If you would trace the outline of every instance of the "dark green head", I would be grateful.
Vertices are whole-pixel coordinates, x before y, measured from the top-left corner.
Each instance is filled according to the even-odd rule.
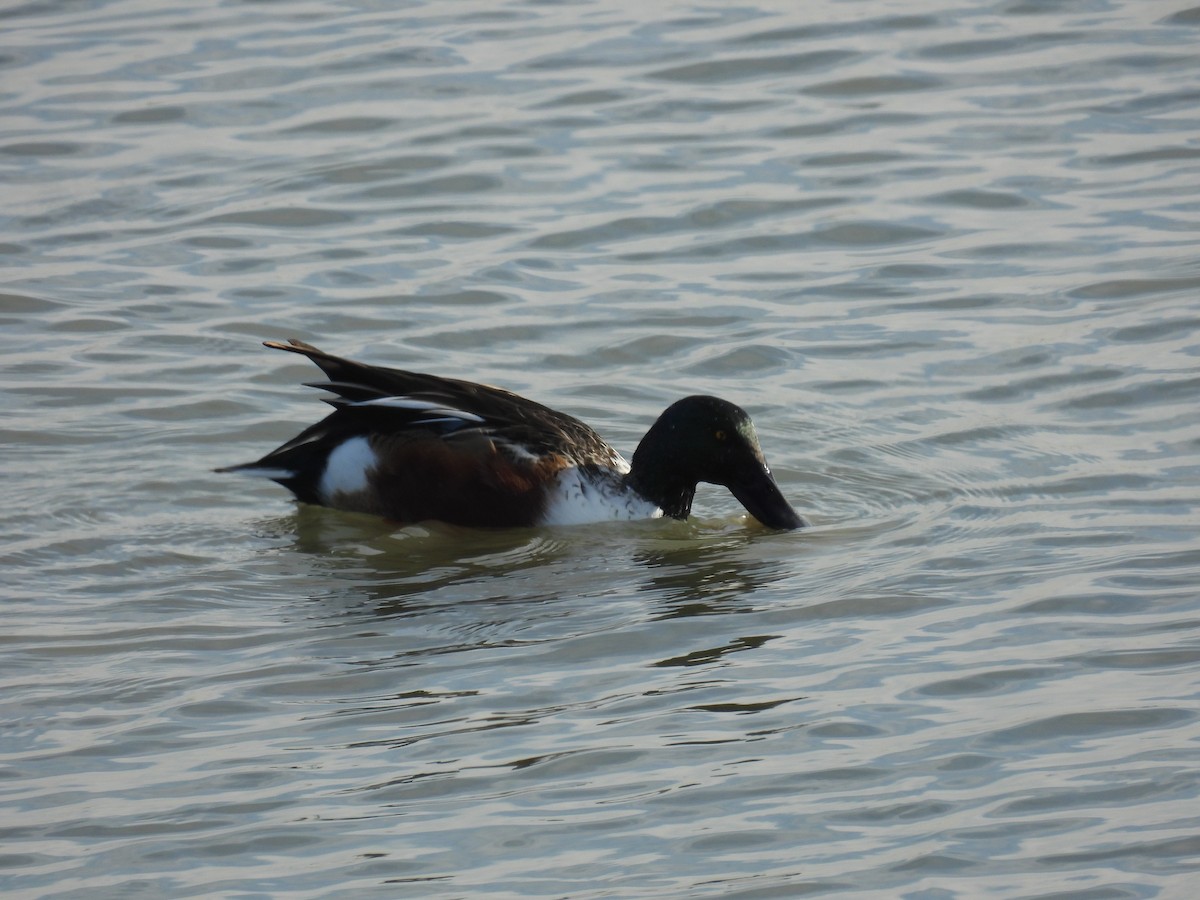
[[[665,410],[643,439],[634,454],[629,479],[634,488],[661,507],[665,515],[681,519],[688,517],[697,483],[701,481],[726,486],[751,514],[768,528],[793,529],[809,524],[788,504],[775,483],[759,445],[752,421],[746,412],[734,404],[713,396],[691,396],[676,402]]]

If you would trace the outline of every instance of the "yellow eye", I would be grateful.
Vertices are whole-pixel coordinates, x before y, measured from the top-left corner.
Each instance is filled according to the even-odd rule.
[[[714,437],[718,442],[722,442],[726,440],[726,431],[722,430],[716,430],[714,433]]]

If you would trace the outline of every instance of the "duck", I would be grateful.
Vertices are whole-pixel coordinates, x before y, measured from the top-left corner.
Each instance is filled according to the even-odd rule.
[[[794,530],[810,524],[785,499],[768,466],[749,415],[734,403],[712,396],[688,396],[673,403],[653,423],[628,462],[590,427],[574,417],[501,388],[457,379],[361,363],[329,354],[302,340],[268,341],[263,346],[303,355],[321,369],[329,381],[305,384],[334,394],[324,399],[335,411],[256,461],[215,470],[268,478],[288,489],[299,502],[378,516],[402,525],[436,521],[458,526],[485,528],[552,526],[664,517],[687,520],[699,482],[725,486],[754,519],[770,530]]]

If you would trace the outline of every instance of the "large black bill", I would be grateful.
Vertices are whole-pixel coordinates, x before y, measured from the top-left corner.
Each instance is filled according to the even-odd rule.
[[[753,517],[767,527],[777,529],[794,529],[808,526],[809,522],[796,512],[784,497],[772,477],[766,469],[762,469],[746,480],[728,486],[731,491]]]

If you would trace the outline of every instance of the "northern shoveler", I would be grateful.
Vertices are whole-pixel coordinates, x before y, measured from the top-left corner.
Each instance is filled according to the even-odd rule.
[[[591,428],[575,418],[499,388],[442,377],[368,365],[330,355],[295,338],[286,344],[268,340],[264,346],[305,355],[324,371],[330,381],[310,384],[338,395],[324,400],[336,411],[256,462],[219,469],[267,477],[288,488],[302,502],[378,515],[404,524],[433,519],[464,526],[523,526],[567,524],[664,516],[687,519],[698,481],[725,485],[755,518],[771,529],[794,529],[808,524],[783,497],[767,466],[749,416],[739,406],[712,396],[691,396],[674,403],[658,418],[637,447],[630,465]]]

